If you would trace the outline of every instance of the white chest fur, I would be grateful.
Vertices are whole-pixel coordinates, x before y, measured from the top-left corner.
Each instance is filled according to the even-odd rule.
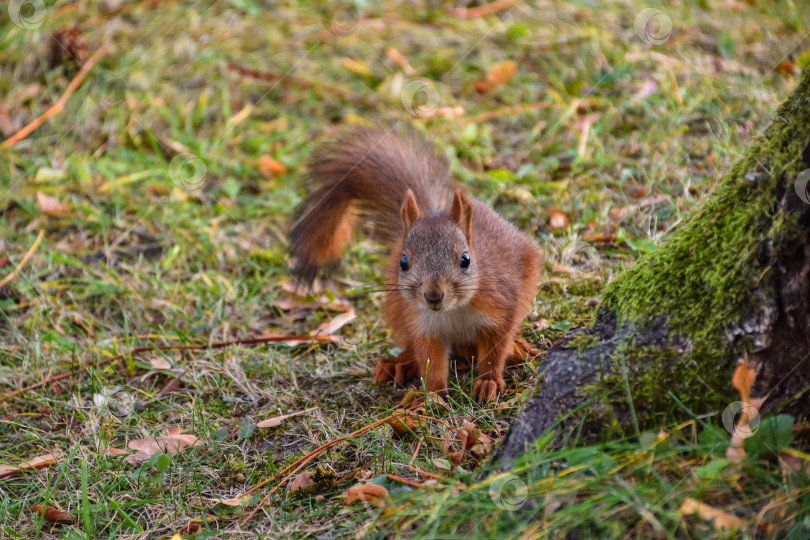
[[[492,326],[492,320],[485,315],[476,312],[468,308],[463,307],[445,311],[432,311],[426,310],[421,313],[418,320],[419,330],[421,334],[430,336],[448,345],[457,344],[466,344],[475,343],[477,334],[480,329]]]

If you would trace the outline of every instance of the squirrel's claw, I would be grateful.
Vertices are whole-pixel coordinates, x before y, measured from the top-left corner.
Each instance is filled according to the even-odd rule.
[[[505,383],[502,377],[489,374],[481,377],[474,382],[473,391],[473,396],[479,403],[484,404],[492,402],[497,402],[498,394],[505,391]]]
[[[508,358],[508,365],[513,366],[521,364],[543,352],[541,350],[533,347],[533,345],[520,336],[515,336],[513,342],[512,350]]]

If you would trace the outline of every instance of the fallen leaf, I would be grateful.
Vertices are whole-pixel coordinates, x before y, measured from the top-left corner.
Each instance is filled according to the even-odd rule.
[[[739,392],[741,396],[741,401],[748,404],[750,401],[750,391],[756,379],[756,374],[754,369],[749,366],[747,352],[744,356],[743,362],[738,365],[735,370],[732,377],[732,384]]]
[[[239,497],[229,498],[224,498],[216,499],[217,502],[232,507],[243,506],[249,502],[251,498],[250,495],[243,495]]]
[[[509,81],[513,76],[517,70],[517,63],[508,59],[507,61],[499,62],[494,64],[488,68],[485,78],[474,83],[475,88],[479,93],[484,94],[490,92],[499,86]]]
[[[31,511],[35,512],[43,516],[45,520],[52,522],[65,522],[74,521],[69,511],[56,510],[56,508],[49,506],[44,507],[38,504],[30,507]]]
[[[723,530],[736,529],[743,527],[746,522],[742,519],[723,511],[691,498],[687,497],[684,500],[679,509],[682,514],[696,514],[703,519],[713,523],[715,527]]]
[[[166,359],[162,357],[157,357],[150,360],[150,364],[152,368],[160,370],[170,370],[173,368]]]
[[[48,215],[55,217],[65,217],[71,213],[71,209],[67,206],[59,201],[55,198],[37,191],[37,206],[40,211]]]
[[[415,430],[422,425],[421,420],[415,415],[406,411],[395,411],[388,423],[392,428],[397,438],[400,438],[412,435]]]
[[[259,428],[267,428],[276,427],[280,425],[289,418],[300,415],[305,414],[318,409],[320,407],[313,407],[304,410],[284,415],[274,417],[261,421],[255,425]]]
[[[588,233],[583,236],[583,240],[590,243],[615,243],[617,239],[615,235],[611,234],[593,233]]]
[[[374,75],[366,63],[362,60],[357,60],[349,58],[344,58],[342,61],[342,67],[348,71],[357,75],[366,77]]]
[[[368,502],[376,506],[376,503],[385,504],[381,501],[388,496],[388,492],[385,487],[370,483],[368,484],[361,484],[354,486],[345,492],[344,497],[344,504],[349,505],[355,502],[360,501]]]
[[[166,434],[151,438],[137,439],[129,441],[128,447],[137,452],[125,458],[127,462],[134,464],[145,461],[155,454],[160,453],[167,453],[171,455],[176,455],[179,451],[188,446],[195,446],[200,444],[195,435],[181,433],[183,428],[171,427],[166,429]]]
[[[557,230],[566,229],[569,225],[569,219],[567,213],[557,208],[553,208],[549,210],[549,224],[552,230]]]
[[[550,328],[550,324],[548,320],[544,318],[542,318],[535,321],[532,325],[533,329],[537,331],[540,331],[545,330]]]
[[[64,460],[63,459],[60,451],[55,453],[47,453],[23,462],[19,466],[4,465],[0,465],[0,478],[4,478],[12,475],[24,470],[32,470],[46,467]]]
[[[126,450],[112,447],[108,447],[101,450],[100,454],[110,456],[117,456],[124,455],[130,452]]]
[[[291,483],[289,488],[291,493],[294,493],[300,490],[304,490],[309,488],[313,486],[314,482],[312,479],[313,473],[310,471],[304,471],[295,477]]]
[[[402,70],[405,75],[410,76],[414,75],[415,71],[403,54],[393,47],[389,47],[386,54],[390,60]]]
[[[10,116],[6,107],[0,104],[0,132],[4,137],[8,137],[16,132],[16,128],[14,123]]]
[[[341,328],[356,318],[357,318],[353,311],[342,313],[336,316],[332,320],[322,323],[311,335],[333,335],[340,331]]]
[[[268,155],[262,155],[259,160],[259,167],[262,175],[267,178],[272,178],[277,175],[283,174],[287,172],[286,167],[282,164]]]
[[[479,428],[473,423],[465,420],[460,428],[455,430],[461,442],[461,447],[458,451],[451,452],[452,443],[450,440],[450,431],[445,432],[444,449],[451,461],[456,465],[460,465],[467,450],[477,443],[479,438]]]
[[[201,529],[201,526],[197,523],[191,520],[188,524],[182,527],[177,531],[176,535],[186,536],[198,533]]]

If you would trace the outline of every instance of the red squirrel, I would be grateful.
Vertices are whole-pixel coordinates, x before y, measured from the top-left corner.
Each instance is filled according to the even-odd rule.
[[[353,128],[335,141],[316,151],[310,163],[306,197],[296,209],[296,222],[290,232],[290,250],[294,273],[309,282],[324,268],[336,264],[359,219],[370,228],[371,235],[391,248],[385,279],[384,316],[403,352],[395,359],[378,361],[374,382],[394,381],[403,384],[418,374],[429,392],[447,392],[450,353],[476,360],[473,396],[480,402],[496,401],[505,388],[503,373],[507,358],[515,349],[526,353],[528,344],[518,336],[519,325],[532,306],[539,281],[541,255],[535,243],[485,204],[469,198],[459,189],[451,192],[448,166],[437,157],[431,144],[411,131],[403,133],[379,128]]]

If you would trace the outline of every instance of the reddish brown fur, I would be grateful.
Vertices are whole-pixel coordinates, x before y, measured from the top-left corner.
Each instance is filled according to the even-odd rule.
[[[506,358],[512,351],[520,323],[532,305],[540,272],[541,258],[535,243],[481,202],[470,200],[458,189],[449,205],[431,182],[438,185],[446,184],[446,178],[415,175],[412,162],[407,170],[384,170],[385,189],[369,189],[367,177],[356,183],[356,170],[368,170],[362,159],[351,167],[330,162],[328,156],[342,152],[340,147],[327,148],[320,160],[331,177],[313,180],[340,192],[335,196],[325,196],[317,204],[329,219],[304,221],[306,226],[297,230],[297,254],[313,265],[334,260],[347,239],[351,227],[344,227],[330,238],[324,223],[345,223],[350,201],[359,200],[366,208],[379,210],[368,215],[386,223],[389,234],[391,229],[390,214],[398,218],[400,233],[392,241],[392,251],[386,274],[386,285],[390,290],[384,300],[384,315],[403,351],[396,360],[379,362],[374,381],[383,382],[392,379],[402,384],[416,374],[421,376],[428,391],[444,392],[447,387],[449,368],[448,354],[468,354],[475,351],[477,377],[473,389],[474,396],[481,401],[493,401],[505,388],[503,374]],[[385,152],[388,157],[399,155],[387,167],[397,167],[413,158],[414,148],[427,148],[423,143],[390,138],[388,134],[380,134],[388,145]],[[468,267],[458,266],[461,253],[467,253],[471,261]],[[358,142],[349,134],[351,153],[357,157]],[[385,166],[384,156],[375,155],[375,170]],[[409,270],[399,268],[403,254],[407,256]],[[419,158],[430,163],[436,159],[428,152]],[[346,184],[336,190],[337,174]],[[438,302],[428,298],[428,294],[442,294]],[[426,170],[443,170],[432,163]],[[363,142],[368,143],[369,132],[363,132]],[[403,184],[392,189],[390,180]]]

